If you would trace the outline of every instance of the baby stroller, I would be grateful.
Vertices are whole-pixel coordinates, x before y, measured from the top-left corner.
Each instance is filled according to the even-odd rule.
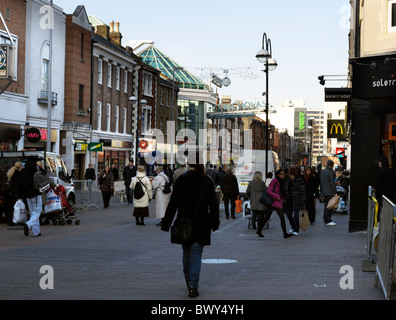
[[[345,189],[343,187],[339,186],[337,186],[336,189],[337,189],[337,193],[340,197],[340,201],[338,206],[336,210],[334,212],[335,214],[339,214],[344,215],[348,213],[348,207],[344,200],[346,193]]]
[[[250,201],[249,200],[245,200],[242,205],[243,213],[243,218],[247,219],[248,221],[248,229],[254,228],[255,225],[253,221],[252,216],[253,213],[251,209]],[[270,228],[269,227],[269,220],[268,220],[265,226],[266,229]],[[258,223],[257,220],[256,222]]]
[[[64,225],[68,225],[72,224],[74,219],[75,224],[79,226],[80,222],[75,210],[72,207],[67,200],[66,190],[62,185],[58,185],[58,186],[52,189],[56,195],[60,198],[61,205],[59,210],[55,210],[43,214],[47,217],[44,221],[45,224],[49,224],[51,221],[54,225],[57,224]]]

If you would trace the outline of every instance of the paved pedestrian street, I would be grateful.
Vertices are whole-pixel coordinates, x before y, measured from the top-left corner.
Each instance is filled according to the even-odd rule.
[[[1,276],[0,299],[47,300],[69,299],[74,300],[148,300],[155,308],[160,301],[189,300],[182,272],[181,247],[170,243],[170,233],[162,232],[157,225],[158,219],[146,218],[146,226],[137,226],[132,215],[133,208],[118,202],[114,197],[108,209],[79,211],[81,225],[41,225],[41,237],[24,237],[22,226],[0,225],[0,272]],[[239,300],[385,300],[381,289],[374,286],[376,275],[372,272],[362,272],[361,262],[365,257],[365,232],[347,233],[348,216],[336,215],[333,220],[338,224],[332,227],[325,226],[321,220],[323,204],[318,204],[316,224],[311,226],[307,231],[288,239],[283,239],[279,219],[275,213],[271,218],[269,229],[264,229],[265,238],[259,238],[240,213],[236,219],[225,220],[223,207],[221,206],[221,225],[219,230],[212,234],[212,245],[204,248],[200,285],[200,296],[193,301],[228,301],[230,305]],[[153,200],[150,204],[151,216],[155,214]]]

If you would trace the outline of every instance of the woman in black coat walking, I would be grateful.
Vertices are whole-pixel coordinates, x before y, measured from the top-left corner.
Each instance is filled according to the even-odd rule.
[[[308,212],[309,219],[311,224],[315,223],[315,216],[316,218],[315,209],[315,194],[318,187],[315,176],[314,176],[310,167],[307,167],[304,172],[304,176],[306,195],[306,206],[305,206]]]
[[[195,219],[192,224],[193,225],[194,237],[193,242],[182,244],[183,252],[183,270],[190,297],[195,297],[199,295],[198,291],[198,287],[201,264],[201,259],[204,246],[210,245],[211,241],[211,230],[216,231],[219,227],[219,204],[213,187],[213,183],[210,177],[206,176],[204,166],[199,164],[190,164],[190,170],[177,179],[161,225],[161,231],[169,231],[171,225],[177,211],[177,218],[187,218],[192,220],[195,213]]]

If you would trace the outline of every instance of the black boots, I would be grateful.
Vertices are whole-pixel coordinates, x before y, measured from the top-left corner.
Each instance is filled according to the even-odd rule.
[[[189,290],[188,296],[192,298],[194,298],[200,295],[199,294],[199,293],[197,288],[189,287],[188,288],[188,292]]]

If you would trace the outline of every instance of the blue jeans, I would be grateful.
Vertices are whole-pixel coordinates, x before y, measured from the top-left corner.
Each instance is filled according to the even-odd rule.
[[[34,236],[37,236],[40,232],[40,218],[42,207],[42,199],[41,195],[33,198],[26,198],[30,214],[30,219],[26,223],[30,230],[31,229]]]
[[[300,213],[300,209],[288,209],[287,211],[287,215],[292,228],[294,232],[299,232],[299,227]]]
[[[194,244],[188,245],[182,245],[183,251],[183,270],[187,286],[191,288],[198,288],[199,277],[200,273],[201,265],[201,261],[203,249],[203,246],[197,242],[192,243]]]

